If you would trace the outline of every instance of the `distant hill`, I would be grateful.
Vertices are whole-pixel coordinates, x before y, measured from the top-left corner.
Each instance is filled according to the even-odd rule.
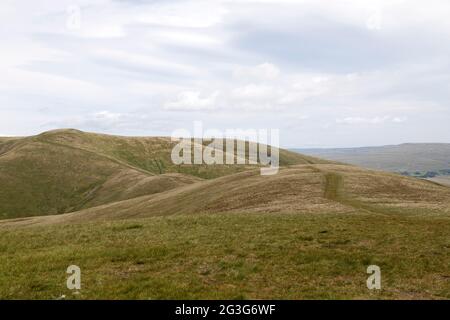
[[[450,187],[450,175],[445,175],[447,176],[437,176],[432,178],[428,178],[428,180],[436,182],[440,184],[445,185]]]
[[[373,147],[349,148],[317,149],[291,149],[294,151],[309,155],[331,160],[362,166],[367,168],[395,172],[423,178],[432,178],[436,176],[443,176],[450,175],[450,144],[440,143],[407,143],[407,144]]]
[[[0,138],[0,214],[0,218],[10,218],[65,213],[109,203],[157,193],[207,179],[215,178],[256,168],[249,165],[174,165],[171,160],[171,152],[175,143],[166,137],[125,137],[82,132],[74,129],[48,131],[35,136],[16,138]],[[329,162],[280,149],[280,165],[287,165]]]

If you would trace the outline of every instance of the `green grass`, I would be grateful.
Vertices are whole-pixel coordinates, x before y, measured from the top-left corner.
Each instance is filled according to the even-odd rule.
[[[127,137],[81,132],[77,130],[69,129],[46,132],[36,137],[35,140],[62,146],[68,146],[106,156],[111,159],[154,174],[169,173],[184,173],[207,179],[215,178],[245,170],[247,166],[239,165],[222,165],[218,166],[200,165],[174,165],[171,159],[171,153],[173,148],[178,142],[172,142],[169,137]],[[279,161],[281,166],[298,164],[317,163],[329,163],[329,161],[323,160],[282,149],[279,149],[280,157]],[[249,142],[246,142],[245,147],[246,155],[248,159]],[[204,146],[206,146],[211,142],[204,140]],[[224,149],[226,144],[223,143]]]
[[[64,295],[69,299],[227,299],[243,298],[248,299],[423,299],[450,299],[450,239],[447,234],[450,229],[450,217],[432,216],[383,215],[361,213],[357,214],[247,214],[203,215],[158,217],[134,220],[20,228],[0,229],[0,299],[54,299]],[[66,269],[71,263],[80,266],[82,271],[82,288],[79,294],[74,294],[65,287]],[[371,291],[366,288],[366,267],[374,263],[382,268],[382,291]]]

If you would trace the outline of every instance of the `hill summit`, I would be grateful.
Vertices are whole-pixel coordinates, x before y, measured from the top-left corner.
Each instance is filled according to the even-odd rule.
[[[0,138],[0,213],[0,218],[11,218],[72,212],[78,210],[146,195],[150,195],[198,182],[204,179],[211,179],[254,169],[254,165],[174,165],[171,160],[171,152],[175,144],[169,137],[127,137],[83,132],[75,129],[61,129],[42,133],[36,136],[12,138]],[[280,150],[280,165],[284,166],[298,164],[329,163],[313,157],[305,156],[284,150]]]

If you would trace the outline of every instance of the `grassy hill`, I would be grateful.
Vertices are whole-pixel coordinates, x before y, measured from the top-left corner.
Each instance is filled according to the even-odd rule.
[[[282,151],[283,166],[277,175],[261,176],[257,166],[174,166],[167,162],[171,142],[166,138],[138,138],[118,137],[63,130],[26,138],[0,140],[0,179],[14,190],[8,194],[2,187],[2,206],[15,213],[0,223],[0,299],[55,299],[64,296],[68,299],[383,299],[450,299],[450,263],[448,231],[450,227],[450,188],[430,181],[330,162]],[[73,264],[80,266],[82,273],[82,290],[75,292],[66,289],[66,268]],[[382,274],[382,290],[368,290],[366,268],[373,264],[380,266]],[[20,206],[32,211],[52,209],[41,216],[22,216]],[[160,159],[164,164],[165,172],[152,165],[147,159]]]
[[[209,179],[247,170],[256,167],[247,165],[221,165],[215,166],[173,165],[170,157],[171,151],[175,143],[164,137],[123,137],[81,132],[77,130],[69,129],[46,132],[36,136],[20,138],[4,138],[0,139],[0,213],[0,218],[26,217],[27,216],[65,213],[108,203],[156,193],[188,184],[204,179]],[[311,157],[299,155],[285,150],[280,150],[280,165],[304,163],[326,162]]]
[[[5,221],[2,225],[17,225],[67,223],[72,223],[148,217],[165,215],[231,213],[299,213],[303,214],[330,213],[356,213],[361,212],[387,215],[400,213],[405,214],[435,215],[450,214],[450,188],[428,181],[386,173],[377,172],[346,165],[324,164],[311,164],[309,165],[298,165],[282,168],[278,174],[270,176],[261,176],[258,170],[251,170],[205,181],[201,181],[162,192],[107,204],[67,214],[25,219],[18,221]]]

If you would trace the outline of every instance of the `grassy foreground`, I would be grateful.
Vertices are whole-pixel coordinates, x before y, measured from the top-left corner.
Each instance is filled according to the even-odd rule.
[[[379,215],[372,213],[352,214],[235,214],[156,217],[134,220],[55,225],[0,229],[0,299],[55,299],[64,295],[69,299],[314,299],[356,299],[450,299],[450,220],[449,216],[401,215]],[[66,288],[66,269],[71,263],[81,267],[82,289],[76,294]],[[368,290],[366,286],[366,267],[372,263],[381,267],[382,291]]]

